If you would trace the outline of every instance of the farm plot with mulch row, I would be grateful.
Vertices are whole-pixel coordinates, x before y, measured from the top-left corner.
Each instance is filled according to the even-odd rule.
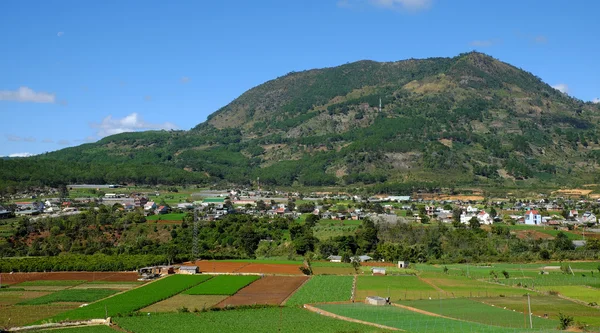
[[[217,304],[218,307],[246,305],[262,304],[279,305],[285,300],[307,280],[308,278],[304,276],[297,277],[281,276],[266,276],[244,288],[234,295]]]
[[[198,285],[186,291],[185,294],[192,295],[234,295],[239,290],[260,278],[259,276],[251,275],[221,275],[215,277],[204,283]]]

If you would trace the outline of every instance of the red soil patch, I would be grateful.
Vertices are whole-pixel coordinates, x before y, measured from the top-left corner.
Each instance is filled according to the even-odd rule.
[[[285,300],[305,282],[309,278],[305,276],[296,277],[286,276],[265,276],[239,291],[235,295],[227,298],[215,306],[220,307],[246,305],[262,304],[279,305]]]
[[[302,265],[282,264],[261,264],[251,263],[246,266],[242,267],[234,272],[239,273],[250,273],[273,274],[299,275],[303,275],[299,268]]]
[[[114,282],[137,281],[138,277],[137,272],[50,272],[46,273],[40,272],[34,273],[15,273],[11,274],[7,273],[1,273],[2,284],[15,284],[27,281],[46,280],[74,280],[97,281],[109,281]]]
[[[249,263],[241,262],[229,262],[211,261],[203,260],[201,261],[196,261],[192,263],[184,263],[187,265],[197,265],[202,273],[233,273],[245,266]]]
[[[521,239],[525,239],[529,238],[534,239],[553,239],[555,238],[550,235],[534,230],[526,230],[522,231],[518,231],[516,234],[517,237]]]

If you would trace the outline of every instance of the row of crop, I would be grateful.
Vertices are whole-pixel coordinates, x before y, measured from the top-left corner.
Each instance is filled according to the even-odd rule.
[[[314,276],[301,287],[286,303],[286,305],[299,305],[323,302],[348,301],[351,299],[353,278],[352,276],[334,276],[323,275],[319,276]]]
[[[143,286],[114,296],[87,306],[66,312],[58,315],[51,318],[52,321],[78,320],[110,317],[127,314],[173,296],[181,292],[210,279],[210,276],[198,275],[173,275]]]
[[[194,295],[232,295],[249,284],[259,279],[259,276],[249,275],[221,275],[215,277],[204,283],[198,285],[186,291],[185,294]]]

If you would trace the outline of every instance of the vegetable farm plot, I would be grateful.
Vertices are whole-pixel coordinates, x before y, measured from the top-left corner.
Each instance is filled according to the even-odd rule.
[[[11,306],[0,308],[0,327],[16,327],[30,324],[36,321],[62,313],[66,311],[78,308],[80,304],[76,303],[62,303],[58,304],[37,305]]]
[[[308,278],[304,276],[299,277],[283,276],[266,276],[242,289],[234,295],[217,304],[218,307],[246,305],[262,304],[279,305],[285,300],[305,282]]]
[[[23,282],[17,285],[17,287],[36,286],[50,286],[69,287],[81,284],[86,282],[88,281],[82,280],[38,280],[34,281],[29,281]]]
[[[251,275],[221,275],[215,277],[204,283],[197,285],[183,293],[190,295],[234,295],[239,290],[259,279],[259,276]]]
[[[343,301],[350,301],[352,292],[353,276],[314,276],[309,280],[296,292],[292,296],[286,303],[286,305],[300,305],[312,303]]]
[[[600,309],[595,308],[576,303],[556,296],[531,296],[531,309],[534,316],[542,316],[547,315],[549,319],[558,320],[559,313],[562,313],[573,316],[575,321],[590,325],[590,331],[600,331]],[[518,312],[523,312],[526,299],[525,297],[492,297],[490,298],[481,298],[475,299],[476,301],[495,306],[500,308],[504,308]]]
[[[421,274],[421,279],[426,282],[436,286],[442,291],[438,294],[434,294],[427,296],[434,298],[474,297],[488,297],[504,295],[505,296],[520,296],[528,291],[518,288],[513,288],[496,283],[490,283],[473,279],[463,276],[457,276],[427,272],[428,273]]]
[[[338,315],[393,327],[408,331],[414,333],[435,333],[439,332],[456,333],[472,332],[485,333],[529,332],[555,332],[554,330],[542,329],[532,330],[511,328],[487,325],[479,323],[452,319],[424,314],[393,306],[374,306],[356,303],[357,304],[323,304],[318,306],[318,308]]]
[[[205,333],[238,332],[256,332],[267,333],[284,332],[307,333],[352,332],[360,333],[367,332],[389,332],[370,326],[348,322],[324,316],[300,308],[284,307],[271,307],[259,309],[249,309],[199,313],[154,314],[141,316],[113,318],[115,322],[122,328],[130,332],[137,333],[191,332],[201,331]]]
[[[536,289],[548,292],[557,292],[561,295],[573,299],[588,303],[596,302],[596,303],[600,302],[600,289],[596,289],[584,286],[556,286],[536,287]]]
[[[313,266],[312,268],[314,276],[315,275],[348,275],[355,274],[355,272],[354,268],[350,267],[317,267]]]
[[[219,303],[228,297],[227,295],[197,295],[179,294],[172,297],[149,306],[140,310],[141,313],[154,312],[177,312],[186,307],[189,311],[201,311],[210,308]]]
[[[440,299],[426,300],[408,301],[398,302],[400,304],[452,318],[468,321],[476,322],[488,325],[515,328],[522,328],[529,324],[523,313],[490,305],[464,298],[457,299]],[[537,316],[533,316],[533,328],[553,329],[558,326],[558,320],[544,319]],[[522,305],[526,304],[527,297],[519,297],[518,299]]]
[[[67,289],[40,297],[31,299],[19,303],[16,305],[36,305],[60,302],[69,302],[90,303],[107,297],[115,294],[118,290],[104,289]]]
[[[34,291],[16,290],[12,291],[3,289],[3,292],[0,293],[0,309],[5,306],[13,305],[27,300],[44,296],[50,294],[50,292],[40,291]]]
[[[429,297],[433,295],[437,295],[438,291],[433,287],[422,281],[417,276],[359,276],[357,282],[356,300],[363,300],[368,296],[372,296],[389,297],[393,300],[408,299],[420,299]]]
[[[133,289],[87,306],[52,317],[52,321],[88,319],[112,317],[118,314],[125,314],[130,313],[170,297],[192,287],[209,279],[211,276],[193,275],[173,275],[145,285],[139,288]]]

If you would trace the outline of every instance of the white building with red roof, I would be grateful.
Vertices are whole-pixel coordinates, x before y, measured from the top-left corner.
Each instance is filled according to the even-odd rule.
[[[525,218],[524,220],[526,225],[541,225],[542,221],[542,219],[540,213],[536,210],[530,210],[525,213]]]

